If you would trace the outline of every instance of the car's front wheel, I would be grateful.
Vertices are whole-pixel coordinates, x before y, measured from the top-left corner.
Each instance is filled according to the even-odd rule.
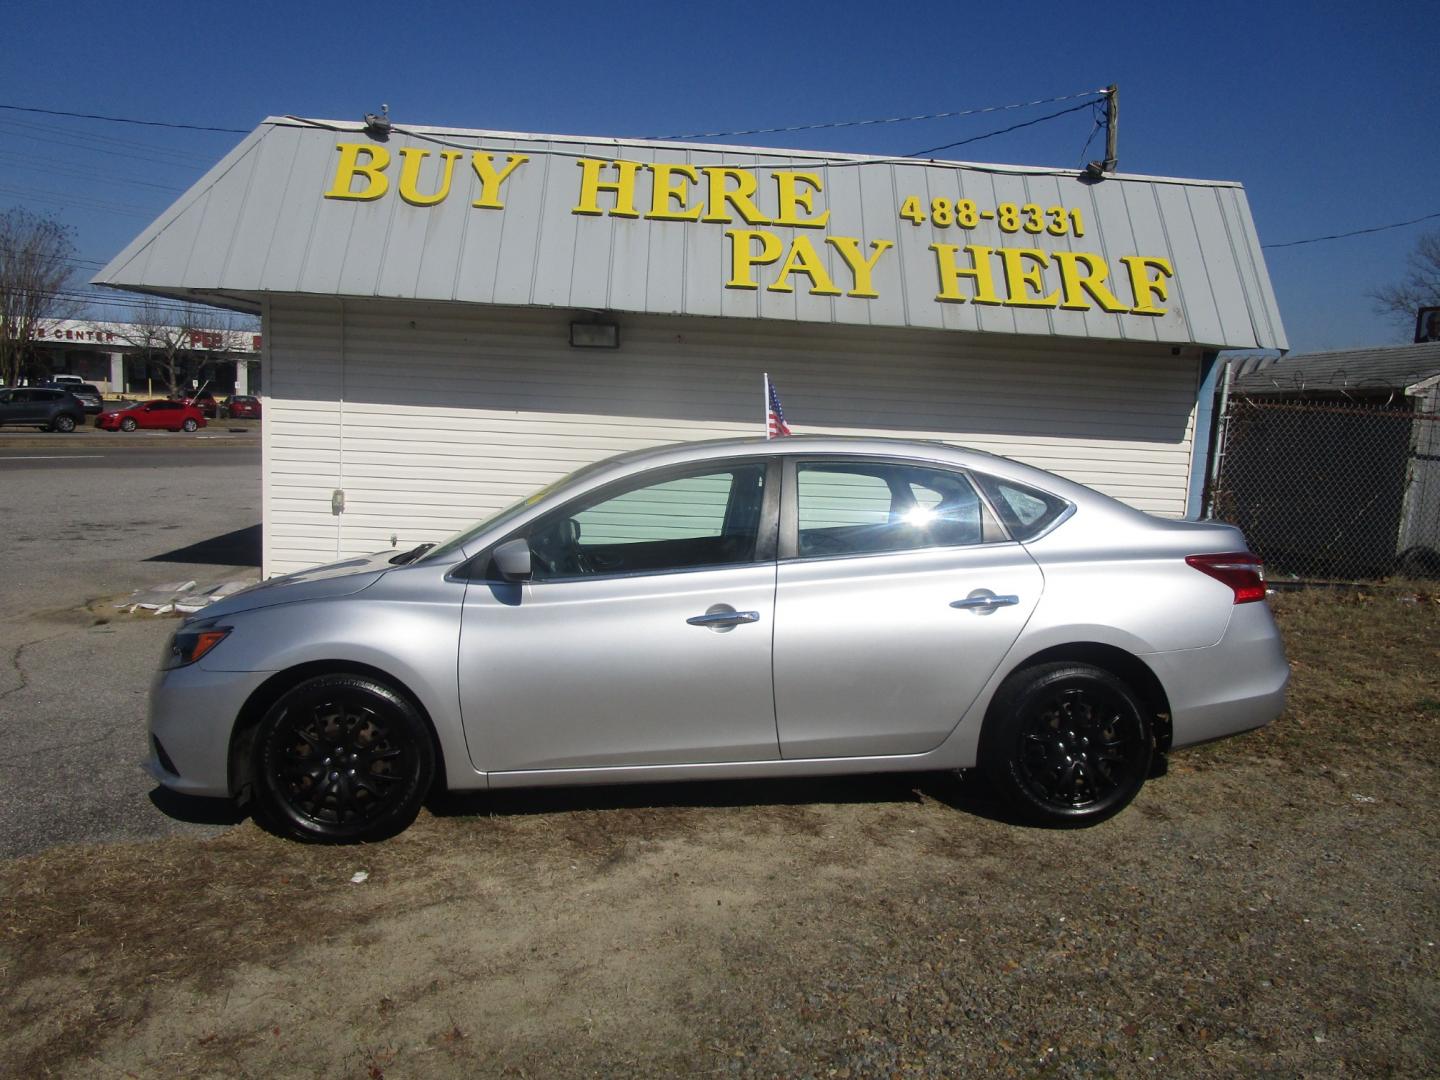
[[[1149,774],[1155,746],[1146,709],[1134,692],[1112,673],[1089,664],[1063,662],[1039,665],[1014,673],[999,689],[982,737],[980,766],[1007,801],[1022,815],[1041,824],[1080,826],[1098,823],[1118,813],[1134,799]]]
[[[380,680],[353,674],[333,674],[308,679],[283,694],[262,718],[253,746],[253,786],[257,815],[272,829],[297,838],[327,842],[375,841],[399,833],[414,820],[435,776],[435,750],[428,726],[410,699]]]
[[[196,420],[192,418],[186,418],[183,422],[182,427],[185,432],[192,432],[197,430],[198,425]]]
[[[121,430],[128,432],[136,430],[137,426],[137,422],[134,418],[126,417],[121,420],[120,425]]]

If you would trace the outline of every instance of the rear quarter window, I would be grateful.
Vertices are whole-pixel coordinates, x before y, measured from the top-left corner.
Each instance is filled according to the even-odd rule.
[[[973,477],[985,493],[1013,539],[1023,541],[1035,538],[1052,526],[1070,507],[1070,503],[1054,495],[1026,485],[976,473]]]

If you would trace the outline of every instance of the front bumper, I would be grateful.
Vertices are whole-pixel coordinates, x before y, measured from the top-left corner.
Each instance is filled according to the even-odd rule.
[[[1165,687],[1171,708],[1174,748],[1191,745],[1264,726],[1278,717],[1283,710],[1290,673],[1278,627],[1265,603],[1236,604],[1225,633],[1217,644],[1205,648],[1144,655],[1145,659]]]
[[[229,751],[234,725],[246,701],[272,672],[209,672],[195,663],[185,667],[158,672],[152,681],[149,699],[150,756],[143,764],[147,772],[167,788],[189,795],[227,797],[236,793],[230,790]]]

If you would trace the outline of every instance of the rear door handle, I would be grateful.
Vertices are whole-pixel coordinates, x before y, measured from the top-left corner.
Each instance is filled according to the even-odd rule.
[[[733,627],[740,624],[758,622],[760,618],[759,611],[738,611],[731,609],[725,610],[709,611],[703,614],[691,617],[685,621],[690,625],[724,628]]]
[[[1019,596],[1014,594],[1004,595],[985,594],[971,596],[964,599],[950,602],[950,607],[965,610],[973,610],[984,613],[993,611],[1001,607],[1019,604]]]

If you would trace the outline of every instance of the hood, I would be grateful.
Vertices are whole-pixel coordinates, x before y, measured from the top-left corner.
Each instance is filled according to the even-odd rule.
[[[206,621],[260,608],[311,600],[333,598],[354,594],[366,589],[392,568],[391,560],[398,552],[392,549],[371,555],[352,558],[273,578],[235,593],[201,609],[191,619]]]

